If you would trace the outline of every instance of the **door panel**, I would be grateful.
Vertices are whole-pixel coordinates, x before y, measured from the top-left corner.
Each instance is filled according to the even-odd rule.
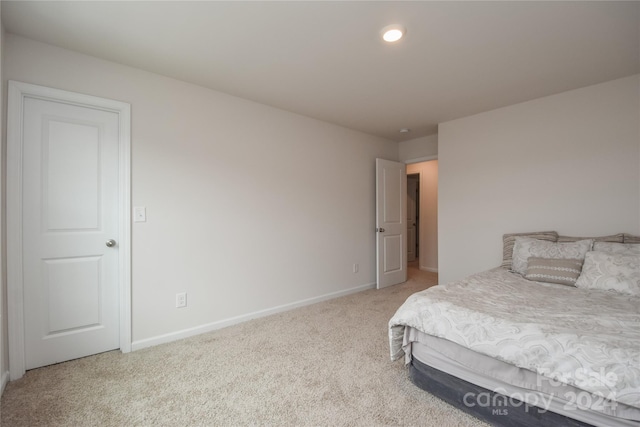
[[[44,284],[43,288],[47,291],[48,303],[48,327],[45,336],[49,337],[58,333],[90,327],[97,326],[101,323],[100,309],[101,303],[101,282],[100,278],[101,262],[101,257],[79,257],[81,258],[42,260],[45,271],[43,276]]]
[[[383,273],[386,274],[392,273],[402,269],[402,237],[399,235],[386,236],[382,236],[383,241],[384,253]]]
[[[406,189],[407,181],[405,164],[381,159],[376,159],[376,218],[377,224],[376,228],[377,242],[377,287],[380,288],[407,281],[407,255],[406,197]]]
[[[45,117],[43,127],[45,145],[43,149],[43,187],[44,197],[43,216],[47,230],[78,230],[97,229],[99,225],[99,215],[100,181],[99,170],[100,152],[99,129],[96,125],[89,126],[82,123],[68,123]]]
[[[119,312],[118,247],[106,247],[105,241],[118,238],[118,141],[119,135],[118,114],[109,111],[37,98],[24,98],[22,221],[23,236],[25,355],[26,369],[29,369],[119,348]]]

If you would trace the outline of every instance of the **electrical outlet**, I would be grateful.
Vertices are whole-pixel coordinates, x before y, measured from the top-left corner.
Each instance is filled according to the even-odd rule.
[[[187,293],[185,292],[181,292],[183,293],[177,293],[176,296],[176,308],[180,308],[188,306],[187,305]]]
[[[353,265],[353,273],[358,273],[359,269],[359,264],[355,263]]]

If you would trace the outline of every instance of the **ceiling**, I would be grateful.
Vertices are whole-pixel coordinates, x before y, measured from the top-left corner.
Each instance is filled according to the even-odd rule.
[[[617,78],[640,73],[640,2],[536,1],[529,2],[329,1],[226,1],[110,1],[44,1],[1,1],[1,16],[7,32],[143,69],[399,142],[437,132],[437,123]],[[385,44],[380,37],[380,28],[390,24],[403,24],[408,30],[405,38],[394,44]],[[411,133],[399,133],[400,128],[411,128]]]

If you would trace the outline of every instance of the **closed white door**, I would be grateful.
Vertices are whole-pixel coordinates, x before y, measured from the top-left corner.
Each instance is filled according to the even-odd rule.
[[[29,369],[119,348],[118,224],[118,149],[119,125],[117,113],[101,109],[71,104],[54,100],[26,97],[23,105],[22,252],[23,262],[25,366]]]
[[[406,169],[405,164],[376,158],[376,203],[377,267],[377,285],[378,289],[407,281],[407,237],[406,214],[406,200],[407,184]]]

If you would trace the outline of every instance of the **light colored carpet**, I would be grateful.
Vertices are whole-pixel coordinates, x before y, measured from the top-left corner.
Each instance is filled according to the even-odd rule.
[[[1,399],[1,425],[6,426],[231,426],[257,425],[284,426],[396,426],[483,426],[486,425],[414,386],[402,361],[390,362],[386,324],[408,295],[437,283],[437,275],[411,269],[409,282],[381,290],[370,290],[241,324],[187,339],[126,354],[114,351],[30,371],[20,380],[9,383]]]

